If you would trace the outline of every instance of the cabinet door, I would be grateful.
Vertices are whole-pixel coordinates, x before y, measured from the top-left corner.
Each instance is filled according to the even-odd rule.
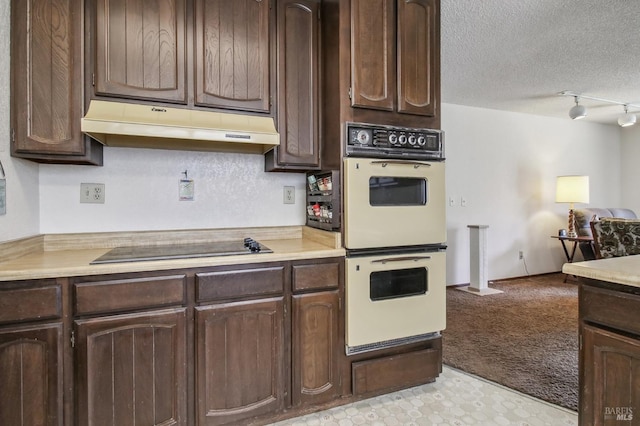
[[[398,81],[398,112],[412,114],[432,116],[436,115],[437,101],[440,92],[439,83],[440,68],[439,51],[440,39],[439,4],[438,0],[399,0],[397,8],[398,14]]]
[[[200,307],[196,309],[196,416],[198,425],[215,425],[238,421],[256,416],[281,410],[284,406],[284,400],[287,390],[284,365],[288,362],[284,350],[283,302],[282,297],[256,301],[234,303]]]
[[[308,405],[316,404],[333,400],[340,394],[339,371],[340,364],[338,360],[340,347],[338,343],[339,297],[338,290],[328,292],[312,293],[293,296],[293,314],[292,323],[293,339],[292,343],[293,359],[293,382],[292,397],[294,406],[303,404]]]
[[[158,100],[182,103],[186,102],[185,83],[185,0],[97,0],[96,5],[96,14],[95,93],[101,95]]]
[[[12,0],[11,5],[11,95],[12,156],[47,162],[90,164],[102,164],[102,146],[84,137],[80,129],[80,120],[83,115],[83,75],[82,32],[83,0]]]
[[[259,112],[270,112],[270,83],[271,73],[270,42],[273,23],[270,4],[271,0],[195,0],[195,102],[199,105]]]
[[[63,378],[62,367],[62,324],[42,325],[8,328],[0,330],[0,408],[0,425],[24,426],[35,425],[61,426],[63,422],[62,383]]]
[[[320,165],[319,140],[319,73],[320,69],[319,34],[319,0],[285,0],[278,3],[278,71],[278,129],[280,133],[281,143],[276,149],[277,167],[293,169],[317,169]]]
[[[631,424],[637,424],[638,415],[637,410],[640,405],[640,340],[632,338],[594,327],[584,325],[582,329],[583,347],[581,356],[580,377],[581,386],[579,415],[581,425],[612,425],[627,422]]]
[[[186,333],[185,308],[176,309],[76,321],[76,343],[77,423],[84,425],[138,425],[142,426],[161,425],[187,425],[186,406]]]
[[[396,65],[395,14],[394,0],[351,0],[351,36],[352,62],[351,67],[352,77],[351,92],[352,106],[393,111],[395,102],[396,78],[395,69]]]

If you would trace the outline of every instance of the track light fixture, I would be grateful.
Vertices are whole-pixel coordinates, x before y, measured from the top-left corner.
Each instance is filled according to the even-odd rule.
[[[585,118],[587,114],[586,109],[583,105],[579,105],[579,97],[575,95],[575,106],[570,109],[569,114],[570,118],[574,120]]]
[[[618,120],[618,124],[622,127],[626,127],[634,125],[636,122],[636,115],[628,113],[628,107],[625,103],[624,108],[624,114],[619,117]]]
[[[561,96],[573,96],[576,104],[569,110],[569,115],[572,119],[577,120],[587,116],[586,109],[583,105],[579,105],[580,99],[587,99],[607,103],[624,106],[624,114],[620,115],[618,119],[618,124],[622,127],[626,127],[634,125],[636,123],[637,119],[636,115],[628,112],[628,107],[640,108],[640,104],[628,103],[600,98],[585,95],[569,91],[562,91],[557,94]]]

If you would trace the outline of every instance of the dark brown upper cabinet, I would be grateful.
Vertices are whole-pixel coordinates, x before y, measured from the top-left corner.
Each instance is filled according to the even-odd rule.
[[[383,125],[437,129],[441,128],[440,96],[440,0],[323,0],[321,26],[322,61],[321,120],[321,170],[339,170],[344,153],[343,130],[346,122],[373,123]]]
[[[379,109],[393,111],[395,102],[395,46],[395,22],[394,18],[395,0],[384,0],[374,1],[352,0],[351,5],[352,21],[351,25],[352,43],[352,106],[358,107]]]
[[[95,7],[95,93],[99,95],[163,101],[177,103],[186,103],[187,99],[185,79],[186,69],[185,54],[186,50],[185,31],[186,23],[185,0],[97,0]]]
[[[83,135],[80,129],[80,119],[83,115],[83,61],[82,38],[83,0],[71,0],[64,2],[49,0],[12,0],[11,5],[11,152],[12,156],[40,162],[102,165],[102,145]]]
[[[271,113],[271,93],[275,72],[273,65],[271,46],[275,22],[271,4],[274,0],[194,0],[195,32],[194,50],[195,48],[195,104],[205,106],[267,113]]]
[[[397,56],[398,78],[398,111],[404,113],[431,116],[436,114],[437,99],[439,95],[440,62],[439,57],[440,41],[439,30],[440,26],[439,17],[439,2],[432,0],[399,0],[397,4],[398,23],[397,36],[398,51]]]
[[[278,72],[277,122],[280,135],[280,145],[268,153],[265,158],[265,169],[269,171],[304,170],[316,170],[320,168],[320,144],[319,113],[321,101],[319,97],[320,89],[320,26],[319,21],[321,0],[283,0],[278,2],[277,11],[277,66]]]
[[[353,107],[392,111],[405,114],[436,116],[439,93],[440,73],[439,47],[440,43],[439,1],[435,0],[351,0],[352,77],[351,88],[351,101]]]

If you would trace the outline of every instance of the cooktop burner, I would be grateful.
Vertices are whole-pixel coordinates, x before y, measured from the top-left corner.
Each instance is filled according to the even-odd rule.
[[[161,260],[235,255],[265,253],[273,253],[271,249],[250,238],[246,238],[242,241],[229,241],[205,243],[182,244],[136,247],[118,247],[113,249],[91,262],[90,264],[96,264]]]

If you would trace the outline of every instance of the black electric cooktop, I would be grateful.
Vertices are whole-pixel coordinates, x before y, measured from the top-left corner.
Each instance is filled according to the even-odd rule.
[[[163,260],[235,255],[265,253],[272,253],[271,249],[250,238],[245,238],[244,240],[203,243],[162,245],[156,246],[120,247],[114,248],[100,257],[91,262],[90,264],[95,264]]]

